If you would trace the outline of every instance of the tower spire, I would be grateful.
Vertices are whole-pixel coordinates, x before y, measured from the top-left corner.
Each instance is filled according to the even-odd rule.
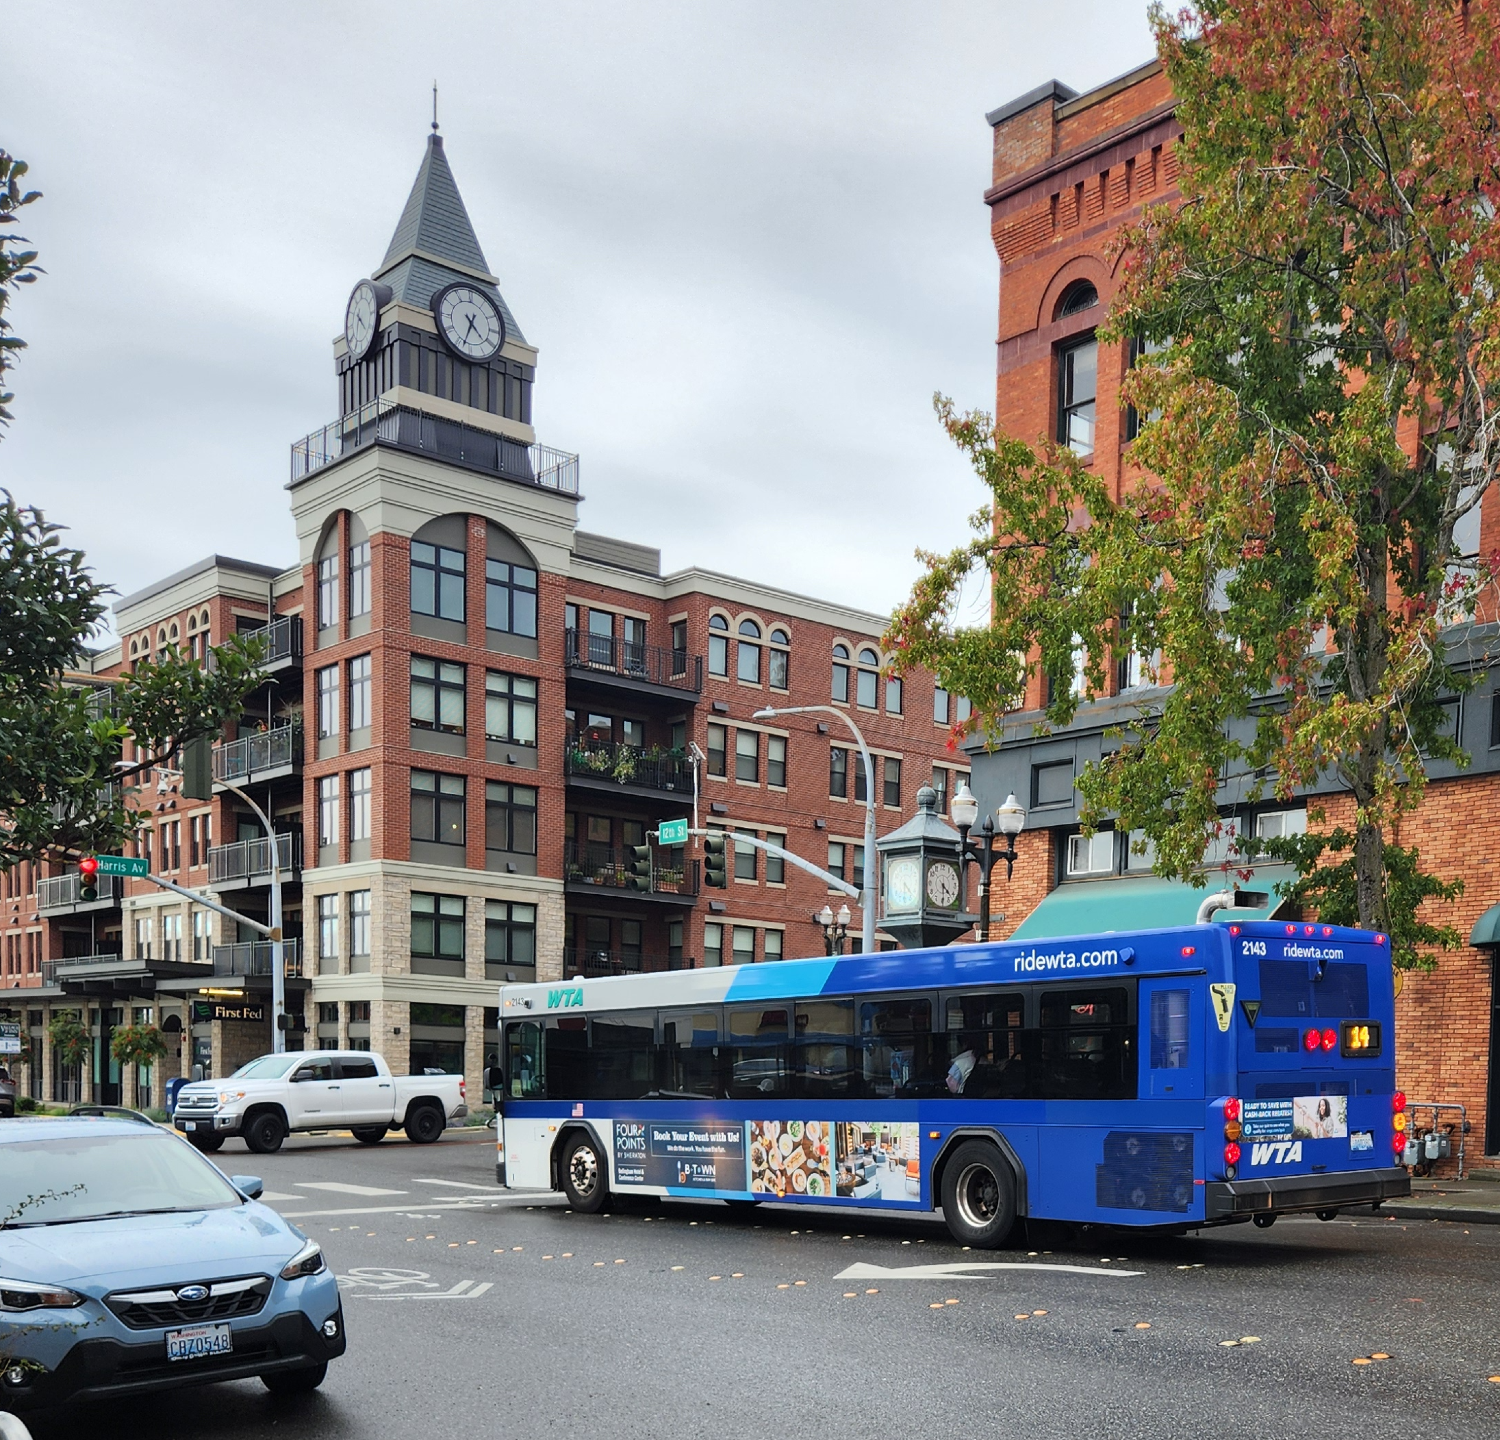
[[[433,103],[433,116],[431,124],[431,128],[434,134],[438,133],[439,128],[438,119],[438,87],[435,79],[432,87]]]

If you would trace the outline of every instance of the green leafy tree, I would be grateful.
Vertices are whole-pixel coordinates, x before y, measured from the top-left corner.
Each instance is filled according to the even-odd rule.
[[[1397,844],[1400,815],[1421,802],[1429,757],[1463,763],[1439,698],[1470,683],[1455,650],[1477,642],[1462,621],[1493,606],[1497,557],[1476,555],[1477,511],[1500,466],[1500,123],[1500,34],[1495,7],[1394,0],[1201,0],[1194,10],[1152,12],[1158,46],[1178,99],[1182,204],[1155,209],[1123,237],[1124,276],[1101,341],[1145,340],[1156,350],[1127,377],[1125,399],[1147,418],[1119,493],[1067,450],[995,432],[990,416],[938,401],[939,415],[991,494],[970,542],[927,566],[890,630],[893,648],[975,702],[975,724],[995,735],[1032,676],[1082,674],[1086,694],[1105,694],[1109,662],[1132,651],[1169,687],[1122,728],[1120,747],[1080,777],[1086,826],[1113,815],[1155,844],[1157,872],[1198,879],[1225,775],[1246,778],[1252,797],[1332,784],[1353,797],[1351,824],[1333,835],[1264,845],[1303,870],[1297,893],[1327,916],[1392,932],[1398,965],[1433,964],[1420,947],[1457,943],[1452,927],[1422,927],[1417,907],[1456,895]],[[990,587],[992,623],[960,630],[952,623],[964,586],[977,572]],[[1079,700],[1068,683],[1053,686],[1046,722],[1068,724]]]
[[[89,1031],[79,1019],[76,1012],[60,1012],[53,1015],[48,1024],[48,1037],[53,1050],[63,1065],[70,1066],[84,1065],[92,1058],[93,1042]]]
[[[167,1056],[168,1048],[163,1032],[153,1024],[135,1024],[115,1029],[111,1043],[111,1053],[114,1059],[121,1064],[148,1067]]]
[[[27,248],[29,241],[5,227],[16,224],[19,210],[40,198],[40,192],[23,190],[22,182],[28,170],[27,165],[0,148],[0,433],[12,418],[8,407],[14,396],[5,388],[5,373],[13,367],[17,352],[25,347],[25,342],[13,334],[6,312],[16,286],[33,283],[40,271],[36,263],[37,253]]]

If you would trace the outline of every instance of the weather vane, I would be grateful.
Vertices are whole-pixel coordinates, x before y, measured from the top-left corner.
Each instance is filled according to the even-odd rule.
[[[438,104],[438,90],[437,83],[435,80],[432,88],[433,96],[433,116],[431,128],[434,133],[437,133],[439,128],[437,108]]]

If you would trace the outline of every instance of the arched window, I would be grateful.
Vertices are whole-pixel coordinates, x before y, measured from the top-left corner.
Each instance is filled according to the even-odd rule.
[[[1055,318],[1060,319],[1074,315],[1099,305],[1099,297],[1096,287],[1088,281],[1079,281],[1071,285],[1064,293],[1058,306]]]
[[[198,625],[198,616],[195,611],[186,618],[186,633],[190,636],[196,632]]]
[[[738,632],[742,638],[738,643],[737,666],[737,678],[748,683],[759,684],[761,677],[761,647],[759,643],[748,643],[760,639],[762,632],[758,623],[750,619],[740,621]]]
[[[349,517],[348,548],[348,613],[351,620],[369,613],[372,606],[371,583],[371,557],[370,544],[366,528],[358,516],[351,513]]]
[[[709,617],[708,669],[711,675],[720,676],[728,676],[728,642],[727,633],[729,626],[727,618],[720,614],[715,613]]]
[[[788,631],[781,627],[773,627],[770,632],[769,673],[768,678],[771,688],[784,691],[789,688],[789,652],[790,640]]]
[[[339,620],[339,527],[336,517],[329,525],[318,554],[317,565],[317,624],[320,632],[337,627]]]
[[[157,649],[164,652],[167,647],[167,632],[165,626],[161,626],[158,630],[157,635]]]
[[[177,622],[173,621],[170,625],[168,634],[170,643],[175,646],[178,642],[179,638],[179,628]]]
[[[487,526],[486,579],[486,626],[488,630],[530,638],[537,637],[538,615],[538,569],[532,556],[510,533],[491,523]]]
[[[862,647],[858,653],[858,662],[856,702],[859,707],[874,710],[877,706],[879,657],[876,651],[868,647]]]
[[[136,658],[139,652],[139,643],[137,639],[132,638],[129,643],[129,655],[131,659]]]
[[[848,647],[840,643],[836,643],[833,648],[832,686],[831,691],[833,700],[845,703],[849,701],[849,688],[850,668],[847,662],[851,656]]]

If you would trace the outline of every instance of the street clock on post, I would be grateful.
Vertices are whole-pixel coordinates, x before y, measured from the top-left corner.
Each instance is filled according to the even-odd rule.
[[[950,944],[972,926],[974,917],[964,912],[960,837],[936,811],[936,792],[925,786],[917,794],[918,813],[909,822],[876,842],[883,868],[884,899],[880,928],[905,948]]]
[[[474,284],[458,283],[445,288],[433,296],[432,307],[439,331],[447,346],[464,360],[480,363],[490,360],[498,353],[505,339],[504,321],[498,307],[488,294]]]
[[[391,299],[392,293],[389,287],[364,279],[353,289],[346,310],[344,333],[349,360],[361,361],[368,353],[378,330],[379,312]]]

